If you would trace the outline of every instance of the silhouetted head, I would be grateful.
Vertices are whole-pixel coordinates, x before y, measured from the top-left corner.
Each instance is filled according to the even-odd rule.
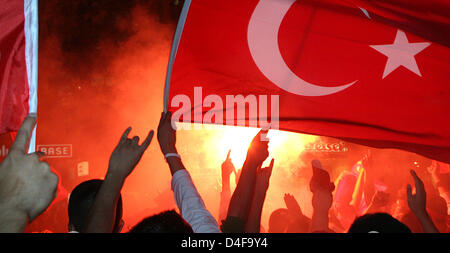
[[[390,215],[386,213],[376,213],[372,214],[367,214],[355,219],[348,232],[349,233],[411,233],[411,230],[404,224]]]
[[[146,218],[139,223],[130,230],[129,233],[194,233],[191,227],[178,213],[173,210],[169,210],[171,211],[166,211]]]
[[[306,216],[301,216],[296,219],[289,224],[286,230],[286,233],[310,233],[311,222],[310,221]]]
[[[96,195],[100,189],[100,188],[104,180],[94,179],[83,182],[74,188],[70,195],[68,208],[69,222],[69,231],[76,231],[80,232],[85,222],[88,215],[89,211],[95,200]],[[123,226],[122,217],[122,197],[120,196],[117,204],[116,211],[115,223],[113,232],[119,233]]]
[[[269,222],[269,233],[285,233],[287,228],[289,225],[291,221],[290,215],[289,214],[288,209],[282,208],[276,210],[270,215]]]

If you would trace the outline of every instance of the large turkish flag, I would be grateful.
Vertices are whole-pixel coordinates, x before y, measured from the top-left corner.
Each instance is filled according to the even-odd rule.
[[[370,146],[386,148],[399,148],[415,152],[440,161],[450,162],[450,48],[448,4],[443,1],[434,1],[413,4],[410,10],[403,0],[386,2],[381,1],[375,6],[371,1],[303,0],[194,0],[186,2],[174,41],[166,86],[166,101],[169,111],[176,113],[182,105],[172,101],[178,95],[184,95],[191,100],[192,117],[188,121],[203,122],[195,117],[194,108],[204,115],[212,108],[194,96],[194,87],[201,87],[202,98],[211,95],[218,95],[225,103],[227,95],[254,95],[260,99],[260,95],[279,95],[279,128],[283,130],[334,137]],[[224,105],[223,118],[227,109]],[[245,118],[252,118],[247,112]]]

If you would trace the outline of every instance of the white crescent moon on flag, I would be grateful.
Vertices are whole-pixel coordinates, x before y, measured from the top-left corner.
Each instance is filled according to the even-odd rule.
[[[251,55],[259,70],[273,83],[285,91],[295,94],[305,96],[324,96],[339,92],[353,85],[357,80],[343,85],[331,87],[326,87],[307,82],[298,76],[288,67],[283,58],[279,49],[278,40],[278,34],[280,26],[286,14],[292,5],[297,0],[260,0],[251,17],[249,24],[247,37]]]

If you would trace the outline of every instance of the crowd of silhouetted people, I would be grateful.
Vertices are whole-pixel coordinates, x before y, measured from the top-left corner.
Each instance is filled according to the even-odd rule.
[[[313,173],[308,186],[312,194],[312,202],[301,204],[312,206],[313,214],[310,218],[302,212],[302,208],[293,195],[289,194],[284,195],[285,206],[275,210],[270,216],[268,229],[261,228],[261,216],[267,191],[270,186],[270,178],[276,161],[272,159],[268,167],[261,166],[269,156],[267,130],[261,130],[253,139],[249,147],[245,162],[240,170],[236,170],[229,154],[221,166],[222,178],[222,187],[220,195],[219,221],[217,221],[206,207],[189,174],[176,147],[176,130],[171,123],[171,112],[162,113],[157,132],[158,143],[172,175],[171,186],[179,212],[170,210],[155,214],[150,214],[130,229],[129,233],[255,233],[263,232],[276,233],[407,233],[415,232],[436,233],[449,231],[448,207],[450,202],[450,174],[440,173],[438,162],[434,161],[427,170],[433,186],[427,188],[414,169],[410,171],[415,187],[409,185],[395,197],[383,191],[383,186],[373,179],[372,166],[373,160],[369,154],[364,157],[351,170],[342,172],[335,186],[328,172],[317,159],[309,162]],[[30,114],[24,121],[8,154],[0,165],[0,232],[23,232],[25,227],[45,211],[55,198],[59,178],[50,169],[49,165],[41,159],[43,154],[39,152],[27,153],[30,136],[36,122],[36,115]],[[121,189],[126,179],[134,169],[150,144],[155,133],[152,129],[140,145],[139,136],[129,137],[131,126],[124,131],[111,155],[107,172],[103,180],[95,179],[83,182],[74,188],[70,195],[68,206],[68,233],[120,233],[123,227]],[[236,174],[236,189],[232,191],[230,185],[232,172]]]

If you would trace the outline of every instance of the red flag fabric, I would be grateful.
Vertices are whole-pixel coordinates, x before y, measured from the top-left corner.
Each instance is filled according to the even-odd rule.
[[[0,106],[0,134],[6,133],[12,131],[17,131],[25,117],[30,112],[36,112],[37,100],[36,92],[37,82],[37,37],[38,33],[37,14],[37,0],[0,0]]]
[[[333,137],[369,146],[384,148],[398,148],[414,152],[444,162],[450,163],[450,70],[449,3],[444,1],[413,1],[413,5],[407,5],[406,0],[378,1],[351,0],[347,1],[329,0],[229,0],[223,1],[194,0],[186,1],[174,40],[166,84],[165,107],[182,121],[204,123],[248,125],[258,120],[248,109],[254,104],[258,105],[258,118],[264,118],[266,110],[269,121],[279,119],[277,129]],[[245,114],[234,113],[235,119],[230,121],[228,111],[238,106],[241,101],[248,102]],[[226,99],[241,94],[242,98],[229,103]],[[273,109],[279,107],[278,114]]]

